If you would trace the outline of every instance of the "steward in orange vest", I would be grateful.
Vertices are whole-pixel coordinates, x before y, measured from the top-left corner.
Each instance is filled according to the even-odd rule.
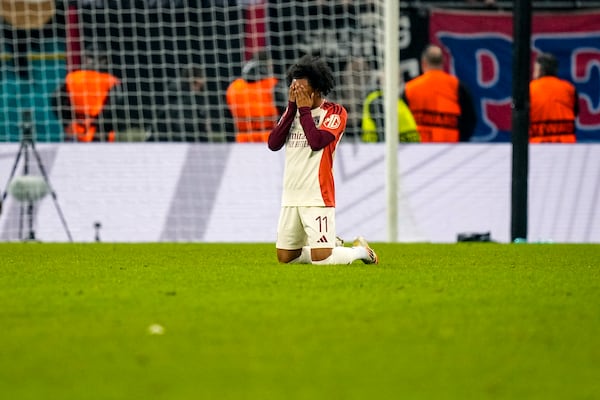
[[[413,114],[422,142],[465,142],[470,140],[476,124],[476,116],[470,94],[464,85],[454,76],[443,71],[443,52],[438,46],[430,45],[425,50],[421,58],[422,75],[406,83],[403,98]]]
[[[576,143],[575,126],[575,120],[578,113],[578,94],[573,84],[557,77],[558,67],[558,62],[553,55],[545,53],[538,56],[534,65],[533,80],[530,84],[530,118],[529,139],[530,143]]]
[[[95,59],[88,54],[86,66],[79,70],[72,71],[66,75],[65,82],[57,91],[52,101],[55,112],[63,122],[67,141],[87,142],[96,141],[115,141],[114,123],[109,105],[115,100],[115,92],[120,84],[120,80],[109,73],[93,69],[91,65],[103,67],[107,64],[101,57]]]
[[[247,63],[242,70],[242,77],[234,80],[226,90],[226,100],[234,120],[237,129],[236,142],[267,142],[270,131],[275,127],[281,113],[276,105],[275,92],[279,80],[272,75],[265,56],[261,53]]]

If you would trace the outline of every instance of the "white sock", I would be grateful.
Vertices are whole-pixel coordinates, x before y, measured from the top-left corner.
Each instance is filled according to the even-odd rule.
[[[289,264],[311,264],[312,260],[311,259],[311,248],[308,246],[304,246],[301,250],[301,254],[295,259],[289,262]]]
[[[343,247],[334,247],[332,250],[332,254],[327,258],[323,260],[317,261],[312,261],[313,264],[318,265],[346,265],[351,263],[357,260],[367,259],[369,256],[365,248],[363,247]]]

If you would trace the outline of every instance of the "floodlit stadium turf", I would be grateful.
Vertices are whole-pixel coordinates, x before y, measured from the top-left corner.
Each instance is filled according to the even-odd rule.
[[[23,399],[591,399],[600,397],[600,246],[547,244],[374,244],[382,263],[373,267],[358,262],[349,266],[278,265],[272,244],[70,244],[0,243],[0,396],[6,400]]]

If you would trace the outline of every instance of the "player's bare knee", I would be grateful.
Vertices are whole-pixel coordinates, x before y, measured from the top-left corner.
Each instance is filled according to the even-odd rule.
[[[301,249],[295,250],[291,250],[277,249],[277,258],[280,263],[289,263],[297,258],[301,255]]]
[[[312,249],[311,250],[311,259],[314,261],[321,261],[326,259],[331,256],[332,252],[332,248],[314,248]]]

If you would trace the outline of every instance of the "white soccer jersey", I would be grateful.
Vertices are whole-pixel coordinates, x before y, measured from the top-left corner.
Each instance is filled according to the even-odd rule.
[[[333,164],[336,147],[342,136],[346,125],[347,117],[347,112],[343,106],[325,100],[319,107],[310,111],[317,129],[327,131],[335,136],[335,140],[321,150],[314,151],[310,148],[300,121],[300,115],[298,110],[291,126],[285,145],[286,158],[283,185],[282,206],[320,206],[335,207],[335,193],[333,173]]]

